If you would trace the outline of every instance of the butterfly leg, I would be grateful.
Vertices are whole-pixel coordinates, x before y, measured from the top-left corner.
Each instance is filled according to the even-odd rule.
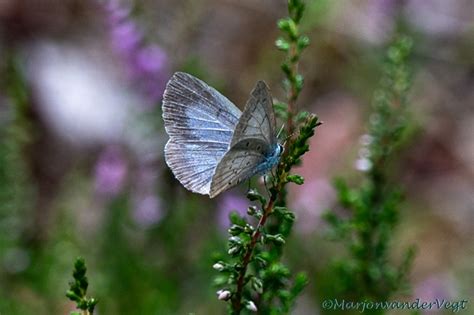
[[[267,185],[266,176],[267,175],[263,175],[264,182],[265,188],[268,194],[270,194],[270,191]]]
[[[271,169],[272,182],[272,186],[273,184],[275,187],[276,179],[276,174],[274,173],[274,169]]]

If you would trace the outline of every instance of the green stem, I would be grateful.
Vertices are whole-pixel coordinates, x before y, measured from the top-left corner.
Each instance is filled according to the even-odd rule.
[[[242,308],[242,294],[245,283],[245,277],[248,266],[250,262],[258,241],[262,233],[262,230],[268,218],[273,211],[274,204],[282,189],[284,185],[283,177],[279,177],[278,180],[276,193],[272,194],[268,202],[253,234],[249,245],[242,261],[242,268],[237,281],[237,289],[233,299],[232,298],[233,311],[233,315],[239,315]]]

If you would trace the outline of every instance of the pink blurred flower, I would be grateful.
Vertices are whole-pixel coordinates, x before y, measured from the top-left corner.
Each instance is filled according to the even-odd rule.
[[[295,211],[298,217],[296,223],[298,226],[298,231],[302,233],[310,233],[319,227],[322,222],[322,218],[321,215],[332,205],[336,198],[336,193],[330,182],[325,178],[316,178],[306,183],[293,192],[293,196],[290,200],[290,208]]]
[[[453,1],[437,0],[408,0],[406,7],[406,14],[410,22],[417,28],[426,33],[433,35],[456,35],[456,36],[466,32],[473,27],[472,13],[474,9],[474,3],[470,0]]]
[[[245,198],[236,194],[229,192],[225,192],[220,198],[218,202],[217,211],[217,221],[218,225],[222,230],[226,230],[229,228],[230,224],[229,218],[229,214],[234,211],[238,213],[242,216],[246,216],[248,205],[249,207],[249,201]]]
[[[132,214],[133,220],[139,225],[144,228],[148,228],[158,223],[162,219],[164,215],[162,207],[162,201],[156,196],[150,193],[150,195],[139,198],[135,201],[135,206],[134,210]]]
[[[127,174],[127,163],[123,153],[118,146],[109,146],[101,153],[95,166],[95,189],[98,194],[112,197],[120,193],[123,188]]]
[[[169,68],[169,63],[167,55],[159,46],[146,43],[144,35],[137,25],[130,17],[131,11],[128,7],[122,6],[115,0],[108,0],[104,8],[107,15],[107,20],[110,31],[110,38],[112,47],[124,64],[130,80],[150,101],[148,107],[152,107],[160,100],[170,73]]]
[[[442,300],[448,300],[452,299],[455,295],[454,290],[452,283],[449,278],[444,275],[439,276],[431,276],[426,278],[415,286],[414,293],[414,298],[419,298],[421,302],[432,302],[437,299]],[[425,311],[424,314],[439,314],[444,313],[442,309],[437,309],[433,308],[433,309]]]

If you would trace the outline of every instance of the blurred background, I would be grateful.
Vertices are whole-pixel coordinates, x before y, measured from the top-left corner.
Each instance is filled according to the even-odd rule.
[[[143,0],[130,2],[67,0],[0,0],[0,314],[68,314],[75,306],[64,297],[76,255],[86,257],[91,294],[100,299],[98,314],[223,314],[226,306],[216,298],[212,280],[216,273],[211,267],[215,256],[225,251],[229,210],[246,211],[245,186],[226,192],[214,200],[187,192],[173,177],[163,160],[163,148],[168,138],[162,126],[160,103],[165,84],[175,70],[190,72],[215,87],[242,109],[255,82],[261,78],[268,83],[275,98],[284,100],[279,65],[284,55],[273,47],[278,34],[275,21],[287,15],[285,1],[225,0]],[[289,201],[298,218],[284,258],[292,271],[307,271],[310,281],[293,314],[325,314],[320,305],[327,295],[323,276],[333,256],[342,254],[341,246],[327,240],[321,213],[336,206],[336,194],[331,182],[335,176],[353,179],[361,175],[356,162],[367,120],[371,99],[381,74],[380,65],[388,43],[400,28],[416,40],[412,59],[413,81],[410,105],[415,133],[400,155],[394,179],[403,189],[406,197],[391,248],[395,262],[402,250],[413,243],[418,249],[411,276],[412,296],[427,300],[441,298],[456,300],[474,296],[474,2],[470,0],[364,0],[352,1],[309,0],[302,27],[313,43],[304,53],[301,68],[306,81],[299,103],[304,109],[318,114],[325,124],[318,128],[299,173],[305,176],[305,185],[290,190]],[[474,314],[471,300],[464,314]]]

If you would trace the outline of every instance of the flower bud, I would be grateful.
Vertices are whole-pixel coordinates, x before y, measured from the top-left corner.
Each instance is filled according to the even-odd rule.
[[[251,311],[253,312],[257,312],[258,310],[254,302],[252,301],[248,301],[246,305],[246,308]]]
[[[222,271],[226,268],[225,267],[222,263],[216,263],[212,266],[213,268],[214,269],[218,271]]]
[[[219,301],[220,300],[227,301],[231,296],[231,292],[227,290],[220,290],[216,292],[218,296]]]

